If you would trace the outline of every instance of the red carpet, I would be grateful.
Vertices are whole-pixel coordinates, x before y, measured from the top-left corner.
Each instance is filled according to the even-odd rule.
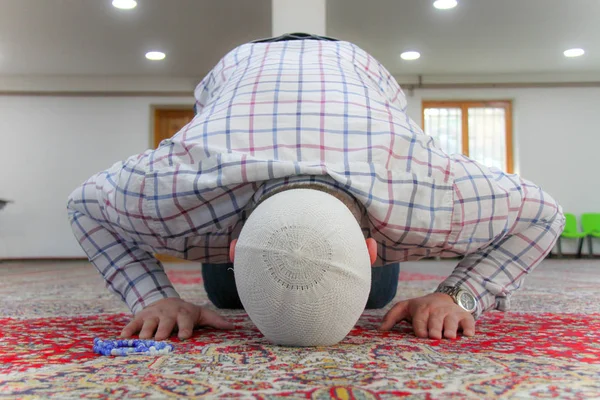
[[[427,340],[415,338],[408,325],[402,325],[390,333],[378,333],[376,328],[385,311],[366,312],[348,338],[335,347],[305,349],[276,347],[268,344],[242,312],[225,313],[243,328],[235,331],[200,330],[186,342],[172,341],[176,348],[173,354],[160,357],[100,357],[91,351],[93,337],[114,338],[130,318],[120,302],[107,292],[93,267],[83,263],[58,265],[0,264],[0,294],[3,300],[0,310],[0,398],[198,398],[248,398],[375,399],[398,398],[438,399],[543,398],[579,399],[600,398],[600,265],[563,261],[545,261],[528,280],[525,288],[512,298],[513,312],[489,312],[478,322],[476,337],[453,340]],[[403,265],[398,299],[424,294],[433,289],[451,268],[449,263],[422,262]],[[184,298],[199,303],[206,300],[201,285],[201,274],[196,266],[186,264],[171,267],[169,274]]]

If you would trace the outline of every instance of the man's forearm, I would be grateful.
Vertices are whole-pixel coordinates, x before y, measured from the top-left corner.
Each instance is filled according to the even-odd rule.
[[[534,207],[525,207],[520,215],[520,222],[508,235],[493,242],[487,247],[466,256],[458,265],[450,276],[442,284],[451,286],[460,285],[470,290],[480,300],[475,316],[479,317],[482,313],[490,309],[507,310],[510,306],[510,297],[513,291],[520,287],[526,275],[533,271],[536,266],[544,259],[554,246],[564,226],[564,217],[558,207],[549,207],[541,213]]]
[[[179,297],[168,278],[159,261],[151,254],[129,243],[124,242],[118,235],[101,226],[98,222],[79,211],[69,208],[69,217],[74,234],[90,260],[104,278],[108,288],[124,300],[134,314],[149,305],[163,298]]]

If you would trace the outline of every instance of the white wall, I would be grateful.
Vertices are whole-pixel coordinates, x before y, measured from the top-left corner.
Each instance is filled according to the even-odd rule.
[[[150,105],[155,104],[192,104],[192,98],[62,97],[0,97],[0,198],[6,197],[16,202],[0,212],[0,258],[84,256],[71,233],[65,210],[66,198],[75,187],[90,176],[129,156],[143,151],[150,146]],[[600,88],[558,88],[546,89],[417,90],[408,99],[410,117],[421,123],[421,101],[436,99],[513,99],[515,159],[517,171],[526,178],[540,185],[560,202],[566,211],[578,214],[588,211],[600,212],[599,152],[600,146]]]
[[[155,98],[101,97],[72,97],[0,96],[0,198],[6,198],[16,201],[0,212],[0,258],[59,257],[84,256],[71,232],[65,208],[67,196],[80,184],[90,176],[131,155],[142,152],[151,145],[151,105],[178,104],[193,105],[193,97],[185,98],[159,97]]]

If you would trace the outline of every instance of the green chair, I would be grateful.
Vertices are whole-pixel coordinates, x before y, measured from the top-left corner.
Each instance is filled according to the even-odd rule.
[[[589,235],[585,232],[579,232],[577,227],[577,223],[575,215],[568,213],[564,213],[566,221],[564,229],[557,243],[558,247],[559,256],[562,257],[562,239],[578,239],[578,247],[577,258],[581,258],[584,239]]]
[[[589,256],[593,258],[593,238],[600,238],[600,213],[584,213],[581,218],[581,222],[583,231],[587,235],[588,239],[588,244]]]

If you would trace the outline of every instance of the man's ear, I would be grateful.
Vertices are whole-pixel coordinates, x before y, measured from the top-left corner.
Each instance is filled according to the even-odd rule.
[[[230,245],[229,254],[230,261],[233,263],[235,258],[235,247],[237,243],[237,239],[236,239],[232,241]]]
[[[377,258],[377,242],[372,238],[368,238],[367,240],[366,238],[366,243],[370,258],[371,265],[373,265],[375,262]]]

